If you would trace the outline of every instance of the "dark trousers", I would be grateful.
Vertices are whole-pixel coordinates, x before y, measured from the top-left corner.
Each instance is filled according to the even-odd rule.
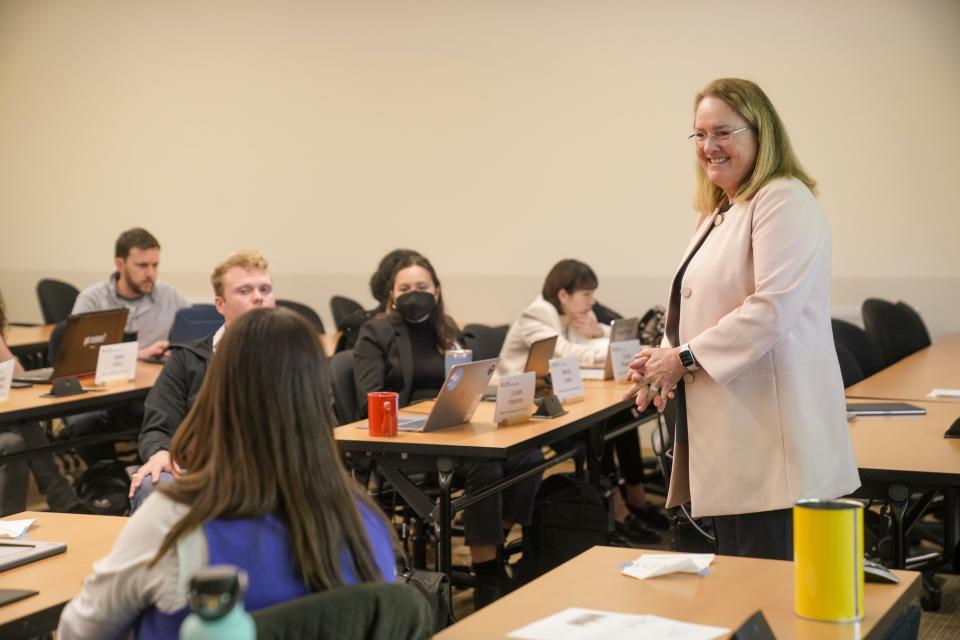
[[[770,511],[713,517],[718,555],[724,555],[785,560],[793,560],[793,529],[792,508]]]
[[[620,475],[628,485],[635,486],[643,483],[644,479],[639,437],[637,429],[632,429],[605,444],[602,462],[602,473],[608,477],[618,476],[618,465]],[[614,460],[614,448],[616,452],[616,464]]]
[[[497,494],[464,509],[465,545],[470,546],[503,544],[504,538],[501,521],[506,520],[516,524],[530,525],[536,496],[542,477],[537,475],[520,482]],[[484,459],[463,463],[461,472],[465,479],[464,491],[468,496],[514,473],[534,467],[544,461],[542,451],[538,448],[501,460]]]

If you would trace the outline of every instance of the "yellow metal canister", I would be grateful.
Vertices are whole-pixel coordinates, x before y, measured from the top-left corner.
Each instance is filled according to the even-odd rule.
[[[856,501],[843,499],[830,500],[806,499],[796,502],[793,511],[795,582],[795,611],[797,615],[814,620],[836,622],[852,622],[863,618],[864,571],[863,566],[864,550],[863,505]]]

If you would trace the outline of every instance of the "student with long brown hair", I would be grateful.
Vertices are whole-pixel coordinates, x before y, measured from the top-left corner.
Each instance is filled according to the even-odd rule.
[[[80,595],[67,606],[60,621],[60,638],[113,637],[136,625],[139,638],[174,637],[187,611],[187,584],[193,572],[209,564],[232,564],[246,571],[250,579],[245,604],[250,611],[317,591],[363,582],[395,579],[392,532],[379,511],[343,469],[329,428],[336,424],[328,397],[329,379],[327,362],[312,327],[295,313],[281,309],[257,309],[244,314],[226,330],[196,401],[171,442],[172,460],[185,472],[153,493],[130,519],[108,556],[97,562]]]

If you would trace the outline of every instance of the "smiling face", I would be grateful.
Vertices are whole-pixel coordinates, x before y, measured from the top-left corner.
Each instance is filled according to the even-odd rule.
[[[707,135],[703,146],[696,145],[697,157],[709,180],[723,190],[731,201],[739,188],[751,175],[756,161],[758,150],[757,138],[753,130],[749,128],[730,137],[726,141],[718,142],[714,135]],[[697,133],[716,134],[720,132],[730,132],[750,126],[746,120],[722,99],[712,96],[705,96],[696,108],[694,129]]]

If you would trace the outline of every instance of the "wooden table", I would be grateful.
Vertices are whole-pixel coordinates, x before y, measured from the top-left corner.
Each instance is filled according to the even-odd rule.
[[[50,324],[46,325],[22,326],[12,325],[7,328],[5,340],[8,346],[12,349],[31,349],[46,348],[55,325]]]
[[[3,519],[37,518],[27,537],[32,540],[65,542],[68,546],[65,553],[50,557],[0,573],[0,588],[37,590],[39,594],[0,608],[0,637],[8,639],[37,637],[56,628],[61,611],[67,602],[79,593],[84,578],[91,573],[94,561],[106,556],[127,520],[121,517],[81,515],[39,512],[24,512]]]
[[[9,426],[120,406],[143,400],[146,396],[162,369],[162,365],[138,362],[135,380],[111,383],[82,394],[63,397],[44,397],[52,388],[47,384],[36,384],[30,387],[11,389],[8,399],[0,403],[0,426]],[[96,434],[56,443],[40,448],[3,456],[4,462],[31,455],[39,450],[50,451],[96,443],[108,439],[115,439],[118,434]],[[81,379],[82,387],[93,389],[93,377]]]
[[[509,632],[570,607],[579,607],[633,614],[653,614],[686,622],[728,628],[734,631],[759,609],[765,616],[778,640],[799,639],[821,640],[879,638],[920,592],[920,573],[896,571],[902,583],[895,585],[869,583],[865,589],[865,617],[857,624],[822,623],[802,619],[794,614],[793,562],[722,556],[716,556],[708,575],[676,574],[641,581],[622,575],[618,565],[654,551],[605,547],[593,548],[438,634],[436,639],[459,640],[502,638]]]
[[[450,525],[453,514],[462,509],[563,461],[585,452],[589,478],[598,483],[604,442],[603,428],[606,420],[615,416],[630,406],[622,397],[630,385],[609,381],[585,381],[585,396],[583,401],[563,406],[568,414],[556,418],[500,427],[492,422],[495,406],[492,402],[481,403],[471,422],[427,433],[401,432],[395,438],[370,437],[363,421],[335,428],[334,436],[339,446],[349,457],[374,460],[384,476],[425,523],[439,527],[440,531],[438,557],[440,571],[449,575],[452,567],[450,539]],[[505,478],[481,492],[451,500],[451,484],[454,471],[462,459],[477,458],[502,459],[584,433],[585,441],[549,459],[534,469]],[[439,475],[440,494],[439,505],[408,478],[409,472],[436,471]],[[401,414],[421,414],[429,412],[431,403],[422,403],[403,410]]]
[[[942,402],[960,404],[960,398],[930,398],[926,395],[934,388],[960,389],[960,334],[951,334],[937,341],[929,347],[918,351],[858,383],[846,389],[846,397],[851,398],[866,398],[888,400]]]

